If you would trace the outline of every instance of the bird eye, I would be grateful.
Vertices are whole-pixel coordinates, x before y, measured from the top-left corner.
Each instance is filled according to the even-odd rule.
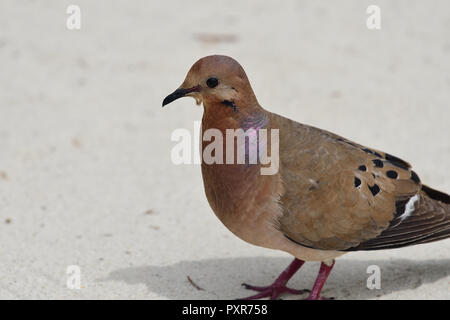
[[[212,77],[208,79],[207,79],[206,83],[209,88],[213,88],[217,86],[219,82],[217,78],[213,77]]]

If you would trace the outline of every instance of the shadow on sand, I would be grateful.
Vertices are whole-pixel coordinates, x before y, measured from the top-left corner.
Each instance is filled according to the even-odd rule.
[[[289,264],[290,260],[283,258],[261,257],[236,258],[213,259],[196,261],[182,261],[172,265],[164,266],[148,266],[124,268],[114,271],[106,278],[100,281],[122,281],[128,284],[145,284],[149,291],[156,293],[169,299],[232,299],[244,297],[254,293],[245,289],[239,285],[244,282],[256,285],[269,285],[281,271]],[[338,260],[322,292],[324,296],[340,299],[367,299],[381,297],[392,292],[417,288],[424,283],[432,283],[449,275],[450,269],[450,259],[419,261],[403,259],[393,260],[371,260],[367,261],[353,260]],[[289,286],[298,289],[311,288],[314,282],[319,265],[318,263],[307,263],[302,268],[289,282]],[[369,265],[378,265],[381,270],[381,290],[368,290],[366,284],[369,275],[366,271]],[[194,282],[205,290],[198,290],[186,280],[188,275]],[[307,296],[284,295],[282,299],[299,299]]]

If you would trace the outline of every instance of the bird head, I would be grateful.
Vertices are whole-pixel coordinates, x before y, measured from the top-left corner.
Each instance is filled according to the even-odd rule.
[[[212,55],[200,59],[191,67],[184,81],[181,86],[163,100],[162,107],[179,98],[188,96],[195,98],[197,104],[204,104],[205,110],[213,108],[225,108],[230,107],[236,112],[242,108],[252,107],[258,104],[245,72],[239,63],[235,60],[227,56],[219,55]]]

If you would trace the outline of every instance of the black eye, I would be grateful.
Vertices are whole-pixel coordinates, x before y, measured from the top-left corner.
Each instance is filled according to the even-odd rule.
[[[213,88],[217,86],[219,82],[217,78],[213,77],[209,78],[206,82],[206,83],[209,88]]]

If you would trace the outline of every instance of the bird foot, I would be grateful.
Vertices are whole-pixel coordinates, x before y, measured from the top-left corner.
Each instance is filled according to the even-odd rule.
[[[262,287],[254,286],[247,284],[243,283],[242,285],[247,289],[257,291],[260,293],[244,298],[238,300],[251,300],[265,298],[269,298],[270,300],[274,300],[278,298],[281,294],[285,293],[298,294],[302,294],[311,291],[307,289],[299,290],[293,289],[281,284],[275,283],[271,284],[273,285]]]

